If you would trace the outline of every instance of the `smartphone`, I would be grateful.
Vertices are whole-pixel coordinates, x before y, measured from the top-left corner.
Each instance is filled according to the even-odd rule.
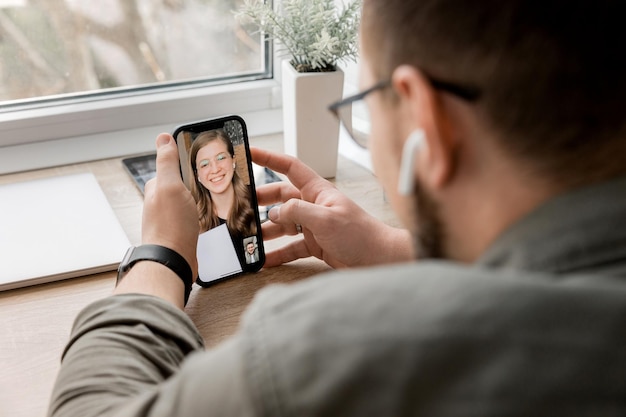
[[[200,230],[197,249],[197,255],[199,271],[196,282],[200,285],[206,287],[220,281],[246,273],[255,272],[261,269],[265,260],[265,253],[261,230],[261,221],[256,194],[253,166],[251,159],[246,125],[241,117],[235,115],[197,122],[177,127],[173,134],[179,150],[181,175],[185,184],[196,200]]]
[[[145,184],[156,175],[156,156],[155,152],[150,154],[137,156],[124,159],[122,161],[124,167],[133,180],[135,184],[139,189],[142,194],[145,192]]]

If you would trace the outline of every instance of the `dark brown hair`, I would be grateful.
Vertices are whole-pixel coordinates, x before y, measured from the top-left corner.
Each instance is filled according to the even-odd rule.
[[[220,221],[212,202],[210,193],[199,181],[197,176],[196,159],[199,150],[212,141],[219,140],[225,144],[230,155],[234,158],[235,154],[232,142],[222,129],[201,132],[194,140],[189,153],[189,164],[193,172],[192,194],[196,200],[201,230],[206,231],[220,225]],[[253,208],[251,204],[249,187],[244,183],[235,170],[233,177],[235,196],[234,202],[228,219],[225,219],[229,230],[232,234],[244,237],[255,235],[257,231]]]
[[[398,65],[407,64],[420,68],[426,75],[438,80],[476,89],[481,93],[475,104],[478,115],[501,140],[501,147],[511,155],[530,162],[530,166],[561,183],[582,183],[626,173],[626,164],[622,161],[626,151],[626,54],[623,49],[626,42],[626,25],[622,22],[626,11],[626,2],[615,0],[578,1],[574,0],[486,0],[470,2],[463,0],[364,0],[363,32],[364,46],[369,54],[375,74],[381,79],[387,79]]]

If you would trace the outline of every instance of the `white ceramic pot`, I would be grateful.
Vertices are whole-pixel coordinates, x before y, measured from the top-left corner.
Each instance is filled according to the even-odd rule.
[[[332,178],[336,175],[338,152],[339,122],[328,109],[329,105],[342,98],[344,74],[340,69],[334,72],[312,73],[298,73],[286,59],[282,64],[283,117],[284,129],[284,146],[285,153],[296,157],[311,167],[321,176],[325,178]]]

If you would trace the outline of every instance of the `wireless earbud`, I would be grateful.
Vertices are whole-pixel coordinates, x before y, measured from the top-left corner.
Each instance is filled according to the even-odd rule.
[[[398,194],[405,196],[409,196],[413,192],[414,184],[415,153],[425,145],[425,136],[423,130],[418,129],[413,131],[404,144],[402,155],[398,181]]]

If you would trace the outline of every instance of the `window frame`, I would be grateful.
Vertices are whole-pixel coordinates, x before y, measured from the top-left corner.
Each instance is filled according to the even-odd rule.
[[[267,78],[258,80],[176,90],[148,92],[107,97],[91,101],[73,100],[60,104],[0,112],[0,147],[18,145],[29,143],[143,127],[159,124],[189,121],[235,112],[250,112],[270,109],[274,107],[273,92],[277,85],[276,80]]]
[[[245,118],[251,136],[278,132],[282,130],[282,103],[280,83],[280,56],[276,53],[272,41],[266,38],[263,51],[266,66],[265,71],[247,75],[210,79],[205,81],[175,82],[167,85],[155,87],[119,89],[91,94],[81,94],[62,100],[44,98],[40,101],[4,105],[0,107],[0,174],[22,171],[99,159],[154,151],[154,135],[164,131],[171,131],[179,124],[237,113]],[[145,135],[150,135],[147,142]]]

